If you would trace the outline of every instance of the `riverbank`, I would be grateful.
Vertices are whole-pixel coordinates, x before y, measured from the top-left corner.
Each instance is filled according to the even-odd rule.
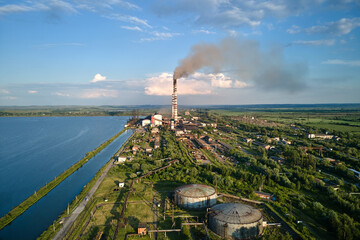
[[[48,227],[48,229],[44,231],[38,239],[39,240],[51,239],[58,234],[67,222],[71,228],[72,224],[76,219],[70,219],[70,215],[74,213],[80,204],[84,203],[84,198],[86,197],[88,198],[88,202],[92,202],[91,197],[87,197],[89,192],[93,190],[94,186],[99,182],[99,185],[103,181],[98,182],[101,177],[106,175],[108,170],[113,166],[113,161],[111,161],[115,156],[119,156],[122,152],[126,146],[133,137],[137,131],[134,131],[132,135],[124,142],[122,146],[113,156],[96,174],[91,180],[84,188],[79,195],[75,198],[64,212],[59,216],[58,220]],[[63,231],[65,235],[69,229],[68,228]],[[82,210],[88,207],[84,205]],[[72,221],[70,225],[69,220]],[[93,191],[95,192],[98,187]]]
[[[86,156],[73,165],[62,173],[49,183],[42,187],[32,195],[25,200],[5,215],[0,219],[0,230],[10,223],[19,216],[23,213],[30,207],[53,189],[69,176],[81,167],[93,157],[112,142],[124,132],[129,128],[124,128],[124,129],[105,142],[100,145],[99,147],[92,151],[87,153]]]

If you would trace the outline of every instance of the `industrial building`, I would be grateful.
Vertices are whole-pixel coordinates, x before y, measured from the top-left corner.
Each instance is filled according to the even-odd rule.
[[[149,126],[149,125],[153,127],[160,126],[163,124],[163,120],[162,115],[158,114],[154,114],[156,115],[151,115],[146,117],[146,118],[141,121],[141,125],[142,127]]]
[[[151,120],[149,119],[144,119],[144,121],[143,119],[141,123],[142,127],[143,127],[147,126],[151,124]]]
[[[194,138],[195,142],[199,145],[200,148],[209,150],[211,149],[210,145],[205,142],[201,139],[197,138]]]
[[[189,184],[191,185],[186,185],[179,187],[175,190],[175,195],[174,197],[177,205],[181,207],[192,209],[198,209],[203,208],[210,207],[216,204],[216,200],[217,196],[216,191],[213,187],[201,184]]]
[[[154,126],[161,126],[162,124],[162,120],[163,122],[162,117],[162,115],[158,114],[155,114],[152,119],[154,120],[152,122]]]
[[[209,210],[208,215],[208,227],[215,233],[221,237],[228,239],[250,239],[255,238],[262,235],[264,229],[263,224],[263,218],[262,213],[258,210],[248,205],[237,203],[225,203],[216,205]]]

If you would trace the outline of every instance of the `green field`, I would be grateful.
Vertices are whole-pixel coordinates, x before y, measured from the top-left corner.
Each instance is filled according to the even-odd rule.
[[[280,108],[272,109],[256,109],[246,110],[233,108],[235,109],[225,109],[209,110],[209,114],[227,116],[241,118],[252,118],[270,121],[287,125],[294,124],[298,124],[318,129],[324,129],[332,131],[350,132],[355,133],[360,133],[360,109],[356,110],[344,110],[340,111],[336,109],[317,110],[317,109],[296,109],[284,109]]]

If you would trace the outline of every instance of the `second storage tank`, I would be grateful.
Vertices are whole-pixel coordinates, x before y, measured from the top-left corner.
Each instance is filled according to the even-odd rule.
[[[248,205],[237,203],[225,203],[216,205],[209,210],[208,215],[208,226],[213,232],[222,237],[228,239],[250,239],[255,238],[263,234],[263,218],[262,214],[259,210],[252,207]]]

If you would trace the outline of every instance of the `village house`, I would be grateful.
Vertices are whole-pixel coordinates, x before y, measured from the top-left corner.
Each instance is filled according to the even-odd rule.
[[[253,144],[261,147],[267,150],[269,150],[271,146],[257,141],[254,141]]]
[[[132,152],[134,155],[139,151],[140,147],[139,145],[134,145],[132,148]]]
[[[152,152],[153,149],[151,147],[147,147],[144,149],[146,153],[147,154],[153,153]]]
[[[244,138],[244,140],[243,138],[244,142],[248,143],[254,141],[250,138]]]
[[[145,235],[147,234],[147,230],[146,225],[148,224],[144,223],[139,223],[138,226],[138,234],[141,235]]]
[[[159,133],[159,129],[157,128],[152,128],[151,130],[151,134],[158,134]]]
[[[275,200],[275,196],[272,194],[258,191],[254,191],[255,194],[261,198],[269,200]]]

